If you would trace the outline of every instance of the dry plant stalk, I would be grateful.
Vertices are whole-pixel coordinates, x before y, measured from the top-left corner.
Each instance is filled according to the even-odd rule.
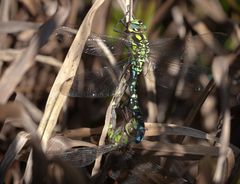
[[[63,106],[66,101],[67,97],[60,93],[61,87],[66,80],[72,78],[76,73],[80,60],[85,43],[87,39],[90,34],[93,19],[96,12],[106,0],[100,0],[95,2],[89,11],[79,29],[74,39],[66,57],[53,85],[48,98],[45,111],[41,122],[38,129],[39,134],[42,140],[42,144],[44,149],[46,149],[47,142],[51,136],[54,128],[57,122],[58,117],[61,110]],[[70,91],[70,84],[68,89]]]
[[[64,0],[62,0],[62,2],[59,0],[60,5],[55,15],[46,23],[42,26],[41,27],[37,34],[31,39],[29,47],[22,53],[21,57],[17,58],[12,64],[4,73],[0,81],[0,87],[1,91],[0,96],[0,103],[2,104],[6,103],[9,98],[14,91],[16,87],[19,83],[24,75],[28,70],[34,63],[35,61],[34,57],[36,56],[39,49],[46,43],[48,38],[51,34],[56,28],[58,26],[62,25],[66,19],[67,18],[69,6],[68,5]]]
[[[38,32],[32,39],[28,48],[22,55],[19,59],[19,60],[13,63],[4,74],[4,76],[0,82],[0,86],[6,84],[6,80],[8,76],[12,74],[12,72],[17,72],[14,74],[18,73],[16,74],[20,77],[15,77],[13,81],[9,83],[8,87],[5,89],[3,89],[7,92],[3,93],[4,97],[2,100],[7,100],[12,93],[18,83],[21,79],[25,72],[32,66],[34,59],[34,58],[37,54],[38,50],[47,42],[48,38],[51,34],[56,28],[57,27],[63,24],[67,17],[69,12],[69,1],[60,0],[58,1],[59,5],[54,16],[41,26]],[[32,155],[32,151],[31,151],[28,159],[24,175],[24,182],[26,183],[30,183],[32,179],[32,168],[33,164]],[[37,141],[38,143],[38,138],[35,133],[33,133],[31,138],[33,141]],[[41,138],[41,133],[40,136]]]
[[[13,161],[16,157],[22,150],[26,143],[29,142],[30,136],[28,133],[24,132],[19,132],[16,137],[11,144],[8,149],[3,160],[1,160],[0,169],[0,179],[1,177],[0,183],[1,183],[4,181],[2,180],[5,176],[5,174],[7,170],[12,163]]]
[[[226,173],[225,173],[227,166],[227,158],[230,141],[230,128],[231,124],[230,123],[231,116],[230,114],[228,92],[227,93],[228,85],[228,73],[229,67],[233,61],[234,59],[235,61],[236,56],[235,54],[231,54],[229,55],[216,57],[213,62],[212,68],[213,72],[213,76],[220,93],[221,97],[221,103],[220,101],[221,108],[221,112],[223,115],[223,126],[221,134],[220,141],[221,146],[219,151],[219,155],[213,179],[214,183],[224,183],[226,179]]]
[[[26,49],[7,49],[5,50],[0,50],[0,60],[4,60],[5,61],[10,62],[21,55],[24,51]],[[60,68],[62,65],[62,63],[58,60],[53,57],[39,54],[37,55],[36,56],[36,61],[42,63],[54,66],[55,67]]]
[[[121,79],[119,84],[111,101],[109,106],[108,107],[105,118],[105,122],[100,138],[99,142],[99,146],[101,146],[105,144],[105,140],[107,136],[108,128],[109,130],[110,123],[112,123],[113,129],[116,125],[116,114],[115,110],[119,105],[122,97],[127,87],[127,82],[124,74]],[[125,3],[125,8],[123,8],[127,11],[125,12],[126,18],[126,22],[128,22],[132,20],[133,14],[132,15],[133,9],[133,1],[131,0],[126,0]],[[96,160],[94,166],[92,170],[92,176],[98,173],[100,168],[100,165],[102,157],[101,154]]]

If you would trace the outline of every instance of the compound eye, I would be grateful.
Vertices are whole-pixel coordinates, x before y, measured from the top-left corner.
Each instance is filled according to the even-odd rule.
[[[135,30],[138,30],[139,26],[138,24],[132,24],[132,28]]]

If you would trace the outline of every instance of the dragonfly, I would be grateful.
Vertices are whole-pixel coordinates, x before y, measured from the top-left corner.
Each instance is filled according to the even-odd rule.
[[[91,164],[95,161],[97,157],[115,150],[119,148],[119,145],[113,144],[107,144],[109,145],[105,145],[93,147],[86,147],[74,148],[61,153],[57,152],[56,153],[52,152],[51,152],[47,154],[51,157],[56,157],[65,161],[77,168],[85,167]]]
[[[131,131],[135,133],[135,142],[140,143],[144,136],[145,130],[143,116],[140,109],[137,91],[138,77],[142,72],[146,63],[147,72],[144,74],[147,79],[149,78],[151,83],[151,77],[147,77],[148,73],[154,72],[156,85],[166,88],[171,88],[177,76],[176,74],[178,71],[186,69],[185,79],[194,91],[199,91],[202,87],[199,81],[199,76],[203,73],[207,73],[208,69],[194,64],[193,65],[185,64],[182,62],[188,53],[188,48],[195,42],[201,43],[203,46],[202,38],[207,39],[213,39],[213,34],[208,34],[199,36],[194,36],[185,40],[178,38],[163,38],[153,42],[148,41],[146,33],[146,27],[141,20],[133,19],[132,21],[123,23],[125,29],[124,34],[127,37],[122,37],[114,38],[109,36],[92,34],[88,39],[85,46],[84,51],[87,54],[98,56],[104,56],[106,55],[103,48],[99,45],[99,41],[105,44],[110,52],[114,55],[127,54],[127,60],[118,62],[113,66],[104,66],[100,69],[94,71],[78,72],[73,81],[72,86],[68,95],[72,97],[104,97],[113,95],[120,79],[124,72],[129,72],[128,88],[130,93],[129,102],[129,108],[132,113],[133,120],[132,121]],[[64,28],[59,31],[64,32],[73,33],[68,29]],[[224,37],[226,36],[220,33],[216,36]]]

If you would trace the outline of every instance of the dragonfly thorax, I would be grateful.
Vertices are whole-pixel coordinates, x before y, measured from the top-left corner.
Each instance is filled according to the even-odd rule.
[[[143,65],[144,61],[148,58],[150,50],[149,47],[148,41],[145,35],[146,34],[130,34],[128,38],[131,42],[131,60],[134,65],[135,63],[139,66],[136,67],[141,67],[137,70],[142,70],[142,65]],[[139,63],[142,63],[140,66]]]

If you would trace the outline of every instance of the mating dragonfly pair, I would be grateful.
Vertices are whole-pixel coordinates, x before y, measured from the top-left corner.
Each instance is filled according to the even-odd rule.
[[[186,56],[192,52],[192,48],[201,46],[205,47],[203,40],[205,41],[214,40],[214,35],[221,39],[226,37],[222,33],[206,34],[185,39],[185,40],[178,38],[165,38],[149,43],[146,34],[146,28],[142,21],[134,19],[128,23],[123,23],[125,29],[124,34],[126,37],[115,38],[107,36],[91,35],[88,39],[84,48],[84,52],[91,55],[100,56],[106,56],[104,49],[100,46],[99,42],[104,43],[112,54],[113,55],[127,55],[127,60],[118,62],[113,66],[109,64],[95,71],[78,72],[73,81],[72,86],[68,95],[72,97],[105,97],[113,95],[114,92],[119,83],[119,81],[124,72],[129,72],[128,86],[130,95],[128,107],[132,113],[133,130],[129,133],[133,133],[135,137],[135,142],[138,143],[143,139],[144,133],[144,122],[139,105],[139,101],[137,91],[137,87],[139,75],[143,73],[148,82],[155,82],[155,84],[163,87],[164,88],[172,88],[179,71],[185,71],[185,79],[187,86],[187,90],[199,91],[203,88],[199,81],[199,76],[203,73],[207,74],[208,70],[206,68],[192,64],[186,64],[183,62]],[[70,28],[61,28],[57,31],[61,34],[72,33]],[[154,81],[152,77],[148,77],[148,74],[151,74],[154,73]],[[146,71],[142,72],[144,68],[146,64]]]

